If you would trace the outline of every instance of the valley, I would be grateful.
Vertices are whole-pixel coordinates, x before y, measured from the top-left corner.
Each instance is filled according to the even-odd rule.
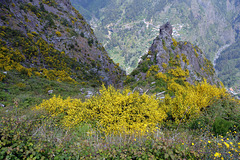
[[[88,7],[88,3],[84,1],[78,2],[74,0],[71,0],[72,4],[87,17],[91,17],[90,15],[94,15],[94,19],[90,18],[87,18],[87,21],[94,26],[95,33],[101,43],[103,43],[106,49],[115,62],[120,64],[120,67],[124,69],[129,75],[135,67],[136,68],[139,58],[145,54],[154,37],[158,31],[159,26],[169,21],[174,27],[173,37],[179,41],[183,41],[187,40],[200,47],[206,55],[208,59],[215,63],[216,59],[215,55],[223,47],[229,48],[228,44],[232,44],[236,41],[238,32],[237,25],[238,23],[237,18],[240,13],[240,3],[236,0],[231,1],[219,0],[204,1],[192,0],[193,1],[185,0],[178,1],[174,0],[166,1],[167,0],[148,1],[144,0],[122,1],[109,1],[100,5],[98,0],[91,1],[91,4],[95,7]],[[221,74],[218,75],[225,85],[229,85]],[[238,84],[237,82],[233,82],[230,87]],[[111,29],[106,27],[113,23]],[[232,77],[231,73],[229,76]]]
[[[218,10],[225,8],[224,1],[183,0],[65,0],[0,0],[0,159],[39,159],[43,160],[52,159],[84,159],[88,160],[111,159],[167,159],[171,160],[180,159],[230,159],[237,160],[240,156],[240,107],[239,94],[240,88],[236,86],[239,81],[240,58],[238,52],[239,45],[240,16],[235,15],[234,26],[231,30],[230,22],[222,16]],[[226,2],[228,18],[237,12],[237,1],[232,0]],[[215,72],[215,68],[227,86],[223,84]],[[212,21],[207,23],[202,23],[206,20]],[[212,19],[207,16],[217,16]]]

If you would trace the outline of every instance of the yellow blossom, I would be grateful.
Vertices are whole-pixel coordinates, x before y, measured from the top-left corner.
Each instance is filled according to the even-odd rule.
[[[214,157],[221,157],[221,153],[216,152],[214,155]]]
[[[229,144],[225,142],[223,143],[225,144],[227,148],[229,148]]]
[[[138,132],[144,134],[156,130],[156,125],[161,123],[167,116],[163,109],[158,106],[158,102],[155,97],[146,95],[146,94],[141,95],[137,92],[130,94],[131,90],[127,89],[121,92],[110,85],[108,88],[103,87],[100,91],[100,94],[89,99],[84,102],[79,99],[74,99],[68,98],[64,100],[60,97],[55,96],[49,100],[42,101],[44,102],[38,106],[37,105],[37,109],[44,109],[54,116],[58,116],[60,114],[65,113],[62,122],[66,127],[72,127],[78,124],[83,121],[93,120],[92,121],[98,120],[98,127],[102,129],[100,130],[108,134],[113,133],[117,134],[122,133],[130,134]]]

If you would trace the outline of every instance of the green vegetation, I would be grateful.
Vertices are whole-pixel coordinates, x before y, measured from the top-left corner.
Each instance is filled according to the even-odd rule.
[[[44,159],[88,159],[117,158],[121,159],[125,158],[148,159],[176,159],[180,158],[203,159],[213,159],[218,156],[227,159],[235,159],[239,156],[240,148],[240,144],[238,140],[240,128],[239,120],[240,114],[239,101],[234,100],[227,96],[217,98],[213,98],[210,105],[206,106],[199,112],[199,116],[186,120],[182,117],[187,116],[186,109],[179,118],[178,122],[172,119],[172,115],[168,113],[164,121],[159,121],[154,130],[150,130],[151,122],[156,122],[154,117],[149,111],[147,107],[153,108],[158,106],[159,111],[164,112],[163,108],[160,107],[163,102],[147,95],[140,95],[136,92],[129,95],[129,90],[124,91],[116,90],[112,87],[107,89],[103,88],[100,95],[93,97],[88,100],[84,100],[84,95],[79,95],[79,88],[84,86],[48,80],[37,77],[25,78],[20,74],[9,72],[1,87],[1,95],[6,95],[11,96],[4,100],[5,108],[0,109],[1,118],[0,123],[2,127],[0,129],[1,141],[1,159],[29,158]],[[132,115],[124,122],[132,129],[140,127],[143,132],[138,133],[136,132],[117,134],[109,134],[110,129],[117,130],[122,128],[114,128],[125,121],[121,119],[127,115]],[[82,115],[91,116],[83,121],[71,117],[77,114],[77,118],[81,118],[82,111],[86,111],[90,113]],[[47,89],[54,89],[53,93],[62,96],[62,98],[47,94]],[[140,116],[142,113],[142,121],[135,121],[134,116]],[[40,111],[35,109],[35,105],[42,106]],[[13,86],[18,80],[22,80],[21,84]],[[165,104],[170,105],[171,101],[165,99]],[[104,104],[103,108],[99,108],[99,103]],[[109,128],[102,128],[102,125],[107,125]],[[150,124],[148,125],[138,125],[138,123]],[[41,104],[42,99],[50,99],[45,101]],[[154,113],[160,114],[154,108]],[[128,104],[134,107],[128,108]],[[138,110],[139,105],[143,106]],[[71,95],[71,99],[66,97]],[[107,102],[105,97],[109,97]],[[118,120],[114,118],[115,116],[119,118]],[[156,103],[152,107],[152,103]],[[64,125],[71,126],[70,128]],[[114,106],[120,106],[112,108]]]
[[[217,60],[216,65],[216,69],[218,72],[220,78],[224,83],[225,85],[229,87],[234,86],[239,86],[240,79],[239,75],[240,65],[240,57],[239,52],[240,48],[239,46],[240,40],[238,40],[238,41],[229,47],[229,48],[222,52],[220,56]]]
[[[169,1],[165,0],[156,0],[158,1],[148,0],[116,1],[112,0],[106,1],[95,0],[89,1],[83,1],[71,0],[74,7],[85,16],[88,22],[95,26],[95,32],[100,42],[104,44],[111,58],[130,74],[137,66],[137,63],[140,57],[145,54],[152,41],[159,31],[159,26],[169,21],[174,27],[175,32],[173,36],[175,40],[190,41],[202,48],[208,59],[213,61],[215,55],[220,48],[228,43],[233,42],[235,38],[234,27],[239,21],[239,8],[228,10],[228,5],[235,7],[237,6],[233,2],[229,4],[224,0],[212,0],[210,5],[204,2],[191,4],[188,0],[177,2],[179,1],[173,0]],[[220,73],[221,80],[227,85],[231,86],[238,83],[240,77],[236,74],[240,71],[230,63],[223,69],[223,73]],[[209,17],[208,10],[212,10],[214,15]],[[235,68],[231,75],[229,72],[228,68]],[[172,47],[173,51],[176,48],[177,44],[175,42]],[[221,64],[226,64],[225,62],[221,63],[219,61],[219,67],[223,68]],[[98,19],[92,19],[93,14]],[[235,46],[239,46],[239,42],[237,42]],[[238,53],[235,49],[235,54]],[[164,49],[168,50],[165,46]]]
[[[203,81],[192,83],[188,82],[192,71],[187,69],[185,63],[189,65],[188,54],[177,53],[180,47],[184,47],[182,42],[178,42],[173,38],[172,51],[166,41],[161,42],[166,50],[167,54],[162,54],[161,58],[168,61],[159,64],[157,57],[158,52],[156,44],[143,56],[139,65],[130,75],[125,76],[119,67],[119,63],[115,64],[108,56],[104,48],[95,38],[91,29],[80,14],[74,9],[70,10],[76,13],[77,18],[71,17],[64,17],[69,12],[61,12],[58,4],[60,0],[41,0],[38,6],[34,6],[30,3],[11,3],[7,4],[0,2],[1,13],[10,13],[11,10],[18,11],[17,7],[21,8],[24,20],[16,24],[14,13],[0,19],[7,26],[0,26],[0,159],[151,159],[237,159],[240,155],[240,101],[227,94],[222,82],[218,86],[209,84],[203,77]],[[208,76],[214,76],[213,66],[209,60],[204,59],[201,50],[197,47],[192,47],[190,43],[184,43],[193,50],[192,55],[202,60],[201,67]],[[146,2],[134,0],[135,5],[126,8],[127,22],[141,18],[141,11]],[[103,7],[109,2],[97,0],[90,6],[87,0],[83,0],[80,4],[89,9]],[[49,7],[58,8],[58,15],[48,13]],[[32,23],[33,16],[39,17],[39,24]],[[133,55],[129,54],[125,61],[131,61]],[[131,42],[133,46],[136,41],[129,36]],[[64,38],[67,38],[69,43],[64,43]],[[111,19],[119,14],[107,17]],[[62,5],[68,1],[61,1]],[[183,61],[185,67],[180,66]],[[112,31],[113,36],[118,36]],[[162,9],[158,10],[156,6],[154,12]],[[60,46],[57,42],[63,42]],[[132,65],[138,65],[132,61]],[[124,84],[118,83],[124,80]],[[162,4],[168,3],[164,0]],[[73,40],[77,37],[79,41]],[[139,12],[134,11],[140,8]],[[150,20],[151,16],[145,19]],[[42,27],[45,31],[40,31]],[[106,83],[101,83],[104,79]]]
[[[1,62],[0,68],[7,71],[15,69],[21,73],[26,73],[29,77],[33,74],[37,76],[44,77],[51,80],[66,81],[75,83],[75,80],[82,80],[90,78],[86,72],[86,68],[90,66],[89,64],[76,63],[76,59],[72,58],[57,50],[53,48],[53,44],[49,44],[41,38],[38,34],[34,33],[27,33],[28,37],[25,36],[20,32],[16,30],[13,30],[8,27],[2,26],[1,29],[2,31],[0,37],[1,38],[0,42],[2,46],[0,49],[1,51],[0,55],[5,58],[0,60]],[[36,67],[30,67],[32,63]],[[25,68],[22,64],[28,65]],[[60,34],[61,33],[57,31],[56,34]],[[73,79],[70,77],[76,77]],[[96,76],[96,80],[99,80]],[[8,46],[6,45],[8,41]],[[13,46],[9,48],[9,46]]]

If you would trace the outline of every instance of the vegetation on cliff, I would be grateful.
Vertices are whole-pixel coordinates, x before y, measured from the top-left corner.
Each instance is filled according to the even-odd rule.
[[[114,0],[104,1],[94,0],[90,1],[80,0],[82,1],[71,0],[72,4],[84,15],[89,23],[93,26],[99,41],[103,43],[112,58],[116,62],[129,73],[136,68],[140,57],[148,52],[148,47],[152,42],[159,28],[159,22],[164,23],[168,21],[174,25],[174,38],[183,41],[191,41],[195,47],[196,44],[203,50],[209,60],[213,61],[215,54],[224,45],[233,43],[236,39],[234,35],[238,34],[238,28],[239,24],[237,20],[239,16],[240,12],[239,8],[240,4],[238,0],[233,0],[229,1],[223,0],[199,1],[195,0],[190,1],[188,0],[134,0],[118,1]]]
[[[172,26],[168,23],[160,27],[160,31],[149,50],[148,54],[144,55],[137,68],[128,76],[110,59],[102,46],[95,37],[90,27],[83,18],[71,5],[68,0],[12,1],[0,1],[1,12],[0,27],[0,145],[0,159],[237,159],[240,155],[239,133],[240,129],[240,102],[227,93],[222,83],[217,80],[213,66],[200,49],[189,42],[179,42],[172,38]],[[125,84],[123,88],[121,81]]]
[[[124,73],[108,56],[104,48],[97,40],[91,28],[84,19],[80,13],[71,6],[69,1],[42,1],[36,2],[26,0],[22,2],[6,1],[1,1],[1,17],[0,21],[1,27],[0,31],[1,49],[1,64],[0,68],[4,71],[15,70],[29,76],[34,75],[49,78],[47,79],[53,80],[64,81],[73,83],[80,82],[88,83],[90,81],[97,86],[97,85],[101,85],[102,82],[112,84],[117,82]]]

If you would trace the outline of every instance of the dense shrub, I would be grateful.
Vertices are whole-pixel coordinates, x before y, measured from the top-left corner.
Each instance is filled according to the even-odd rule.
[[[102,132],[109,133],[134,133],[132,132],[144,133],[148,130],[151,131],[155,130],[157,125],[161,123],[166,117],[165,113],[158,105],[158,101],[154,97],[146,95],[147,94],[140,95],[136,92],[132,93],[130,90],[126,89],[122,92],[110,86],[107,88],[103,87],[100,94],[84,102],[78,99],[71,99],[69,98],[64,100],[60,97],[54,97],[49,100],[45,101],[36,108],[41,109],[43,108],[50,112],[54,116],[62,114],[64,115],[62,121],[66,127],[70,127],[74,126],[78,124],[82,121],[87,121],[91,120],[92,122],[96,121],[97,126]]]
[[[214,133],[219,135],[223,135],[225,136],[227,132],[228,132],[231,127],[233,127],[233,123],[224,119],[220,117],[217,117],[214,122],[213,127],[213,131]]]
[[[175,97],[171,98],[169,94],[167,94],[163,103],[166,113],[168,113],[174,120],[174,121],[178,123],[180,119],[181,120],[185,121],[188,119],[198,116],[200,112],[203,108],[205,108],[211,104],[214,98],[219,99],[219,98],[227,96],[226,91],[224,88],[219,88],[214,85],[212,85],[208,84],[206,80],[196,85],[192,85],[186,82],[185,81],[185,85],[181,85],[177,83],[173,80],[168,81],[168,90],[173,92],[175,95]]]

